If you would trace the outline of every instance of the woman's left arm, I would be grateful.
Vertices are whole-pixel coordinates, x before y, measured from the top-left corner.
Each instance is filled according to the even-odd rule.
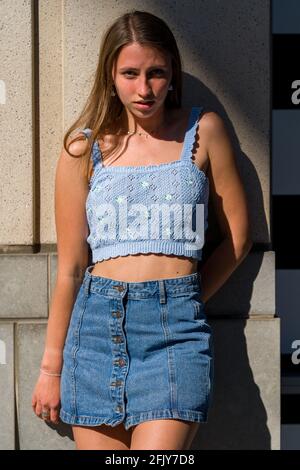
[[[222,241],[205,262],[201,269],[202,298],[205,303],[225,282],[236,268],[247,255],[253,245],[249,221],[249,215],[246,196],[236,163],[235,156],[231,141],[222,118],[216,112],[208,112],[201,118],[201,134],[205,136],[206,147],[209,158],[209,167],[208,174],[210,185],[210,193],[223,238]]]

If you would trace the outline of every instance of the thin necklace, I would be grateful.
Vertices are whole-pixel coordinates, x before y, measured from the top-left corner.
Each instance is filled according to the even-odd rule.
[[[150,136],[148,135],[153,135],[157,134],[159,130],[162,126],[162,124],[155,129],[149,131],[149,133],[140,132],[136,131],[125,131],[121,130],[122,133],[122,131],[124,132],[128,135],[132,135],[136,134],[141,136],[143,135],[147,138]]]
[[[141,136],[143,135],[147,137],[145,138],[148,138],[150,134],[153,135],[155,135],[157,132],[157,130],[152,130],[154,131],[149,131],[149,133],[145,133],[136,131],[127,131],[126,134],[130,135],[137,134]]]

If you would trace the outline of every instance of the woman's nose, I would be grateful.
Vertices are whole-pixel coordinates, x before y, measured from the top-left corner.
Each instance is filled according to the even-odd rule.
[[[146,98],[146,97],[151,95],[151,89],[147,80],[145,79],[141,79],[138,84],[137,86],[138,92],[139,95]]]

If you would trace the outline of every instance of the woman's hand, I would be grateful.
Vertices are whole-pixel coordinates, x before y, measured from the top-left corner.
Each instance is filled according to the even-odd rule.
[[[52,422],[58,425],[59,421],[60,399],[60,376],[51,376],[41,373],[39,377],[33,392],[32,397],[32,405],[34,413],[43,420]]]

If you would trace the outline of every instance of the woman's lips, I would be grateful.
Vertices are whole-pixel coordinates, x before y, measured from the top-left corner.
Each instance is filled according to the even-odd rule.
[[[143,103],[135,102],[135,104],[138,108],[143,109],[147,109],[151,108],[154,103],[154,101],[152,101],[148,103]]]

